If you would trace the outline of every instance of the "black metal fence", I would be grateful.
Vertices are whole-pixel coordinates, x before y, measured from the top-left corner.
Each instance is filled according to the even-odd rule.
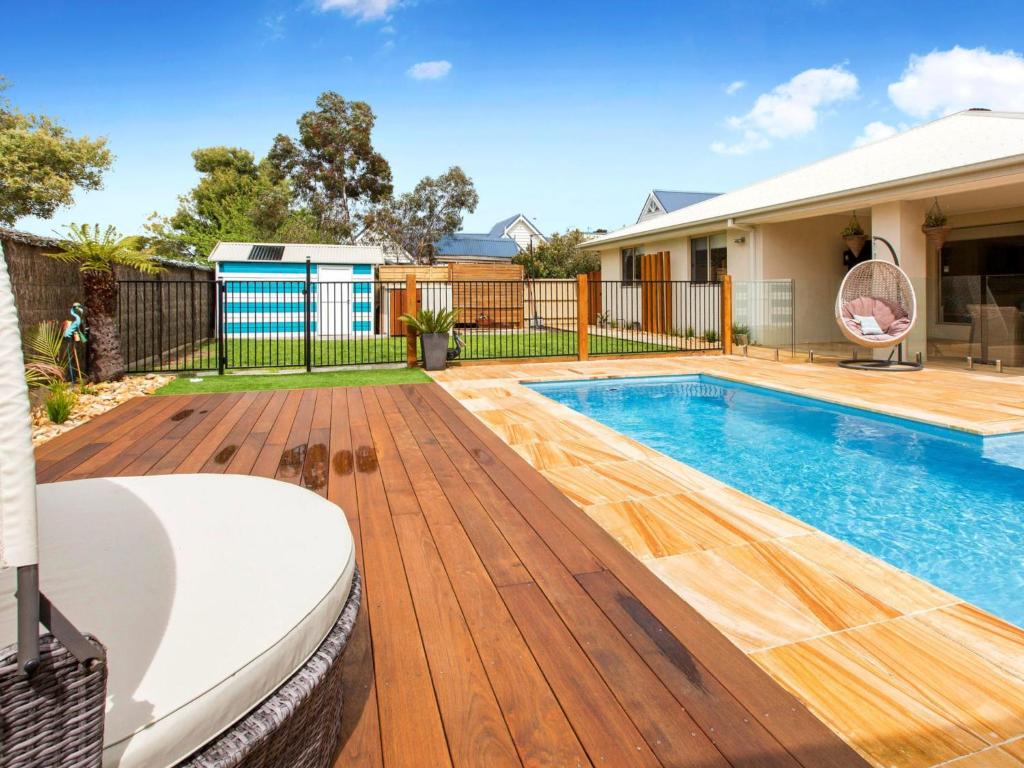
[[[581,286],[576,280],[516,280],[416,282],[414,297],[409,297],[407,283],[356,279],[351,282],[318,282],[314,280],[225,280],[209,283],[140,280],[119,282],[119,321],[125,365],[130,372],[186,372],[190,371],[395,365],[406,363],[409,351],[405,325],[399,318],[408,310],[454,310],[457,322],[450,347],[460,360],[575,357],[581,354],[581,334],[585,334],[591,355],[618,355],[660,352],[713,350],[721,348],[721,287],[719,283],[593,281],[586,289],[587,318],[580,319]],[[415,355],[420,358],[419,342],[414,342]]]

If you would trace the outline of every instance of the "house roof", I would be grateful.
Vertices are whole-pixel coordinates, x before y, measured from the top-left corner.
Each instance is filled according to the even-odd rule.
[[[544,235],[535,224],[522,214],[516,214],[498,222],[493,226],[488,234],[493,237],[503,237],[507,229],[513,225],[520,218],[539,235],[543,237]]]
[[[435,243],[435,251],[438,256],[460,257],[469,257],[487,259],[510,259],[519,253],[519,248],[514,240],[500,236],[496,237],[489,234],[458,233],[443,237]]]
[[[629,226],[593,240],[588,245],[601,245],[677,229],[696,228],[738,218],[840,202],[851,197],[875,193],[885,189],[1006,165],[1024,163],[1024,113],[1014,113],[967,110],[919,126],[884,140],[856,148],[783,174]]]
[[[310,263],[363,264],[384,264],[384,251],[379,245],[348,245],[285,243],[217,242],[208,259],[214,262],[231,262],[248,261],[254,248],[284,248],[281,257],[273,260],[281,262],[305,262],[308,256]]]
[[[675,211],[720,195],[720,193],[692,192],[656,189],[651,191],[667,214]]]

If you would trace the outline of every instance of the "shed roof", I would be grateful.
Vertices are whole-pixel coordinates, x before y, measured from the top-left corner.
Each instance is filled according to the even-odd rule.
[[[967,110],[919,126],[884,140],[856,148],[783,174],[609,233],[589,242],[591,246],[631,239],[653,233],[723,222],[728,219],[812,206],[825,201],[840,199],[849,194],[873,192],[898,185],[1004,164],[1024,163],[1024,113],[1016,113]]]
[[[255,246],[276,246],[284,248],[283,255],[277,261],[289,263],[300,262],[304,263],[308,258],[311,263],[342,264],[384,264],[384,251],[379,245],[347,245],[325,244],[231,242],[230,242],[217,242],[208,259],[214,262],[233,262],[250,261],[249,256]]]

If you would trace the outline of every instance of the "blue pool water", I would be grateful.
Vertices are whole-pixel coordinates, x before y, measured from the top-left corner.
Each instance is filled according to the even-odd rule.
[[[672,377],[537,384],[532,388],[614,429],[714,477],[1014,623],[1024,626],[1024,434],[984,438],[705,376]]]

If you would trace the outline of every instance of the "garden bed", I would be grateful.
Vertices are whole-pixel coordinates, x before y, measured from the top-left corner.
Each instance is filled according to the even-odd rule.
[[[33,444],[38,446],[57,436],[78,426],[134,397],[148,395],[170,382],[175,377],[168,375],[149,374],[142,376],[130,376],[116,382],[105,382],[88,386],[86,392],[79,392],[69,418],[61,424],[55,424],[49,418],[42,404],[34,406],[32,414],[32,426]]]

